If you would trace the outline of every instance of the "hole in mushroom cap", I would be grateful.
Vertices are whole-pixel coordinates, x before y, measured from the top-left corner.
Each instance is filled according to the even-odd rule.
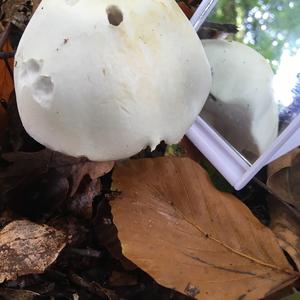
[[[39,76],[32,86],[32,94],[35,101],[45,108],[49,108],[53,99],[54,85],[50,77],[46,76]]]
[[[34,81],[39,74],[43,63],[41,60],[29,59],[29,60],[23,63],[21,67],[21,75],[20,73],[21,79],[25,82],[30,82]]]
[[[122,23],[123,19],[123,14],[119,7],[115,5],[110,5],[112,6],[107,7],[106,11],[107,13],[109,23],[114,26],[118,26]]]

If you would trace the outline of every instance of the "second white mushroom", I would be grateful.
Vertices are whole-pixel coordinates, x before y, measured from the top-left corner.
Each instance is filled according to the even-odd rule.
[[[249,154],[253,157],[257,157],[267,149],[277,137],[279,119],[277,105],[274,100],[272,85],[274,74],[269,64],[265,58],[253,49],[247,46],[237,42],[231,42],[223,40],[203,40],[203,45],[211,67],[213,82],[210,96],[203,109],[201,115],[240,152]]]

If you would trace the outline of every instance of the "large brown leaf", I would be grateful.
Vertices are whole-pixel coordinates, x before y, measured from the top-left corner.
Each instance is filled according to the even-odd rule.
[[[152,276],[158,283],[199,299],[259,299],[274,289],[294,280],[298,275],[293,272],[282,252],[273,233],[259,222],[251,213],[249,209],[232,195],[219,192],[212,185],[206,172],[196,163],[186,158],[159,158],[122,162],[117,165],[113,177],[114,187],[121,191],[121,195],[111,202],[113,218],[118,230],[118,235],[122,245],[123,254],[141,268]]]
[[[20,276],[24,275],[44,272],[45,269],[56,260],[57,256],[64,247],[66,243],[67,239],[66,235],[62,232],[46,225],[40,225],[24,220],[14,221],[3,228],[0,232],[0,283],[6,280],[13,280]]]

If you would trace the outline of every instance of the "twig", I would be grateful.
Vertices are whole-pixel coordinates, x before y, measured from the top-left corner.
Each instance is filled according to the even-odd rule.
[[[74,248],[71,248],[67,249],[67,252],[74,254],[80,255],[81,256],[94,258],[98,258],[102,257],[102,253],[99,251],[92,249],[82,249]]]
[[[73,273],[69,275],[69,278],[72,283],[83,288],[87,290],[92,294],[93,294],[105,299],[115,300],[120,299],[115,293],[115,292],[112,291],[102,287],[99,283],[93,282],[89,282],[83,278],[78,275],[74,273]]]

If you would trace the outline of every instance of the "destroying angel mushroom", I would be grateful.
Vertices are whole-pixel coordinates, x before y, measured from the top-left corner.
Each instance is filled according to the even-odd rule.
[[[17,49],[15,67],[15,83],[18,107],[22,122],[27,132],[35,139],[51,149],[73,156],[84,156],[92,160],[102,161],[127,158],[149,145],[154,149],[163,139],[168,143],[175,143],[179,141],[200,112],[208,96],[211,85],[210,68],[203,47],[191,25],[174,0],[101,0],[43,0],[28,25]]]
[[[213,80],[210,96],[201,113],[205,120],[209,121],[236,149],[245,154],[252,154],[253,158],[258,156],[266,150],[277,137],[279,120],[278,109],[274,99],[272,85],[274,74],[267,60],[260,54],[251,48],[238,42],[222,40],[203,40],[202,42],[211,67]]]

